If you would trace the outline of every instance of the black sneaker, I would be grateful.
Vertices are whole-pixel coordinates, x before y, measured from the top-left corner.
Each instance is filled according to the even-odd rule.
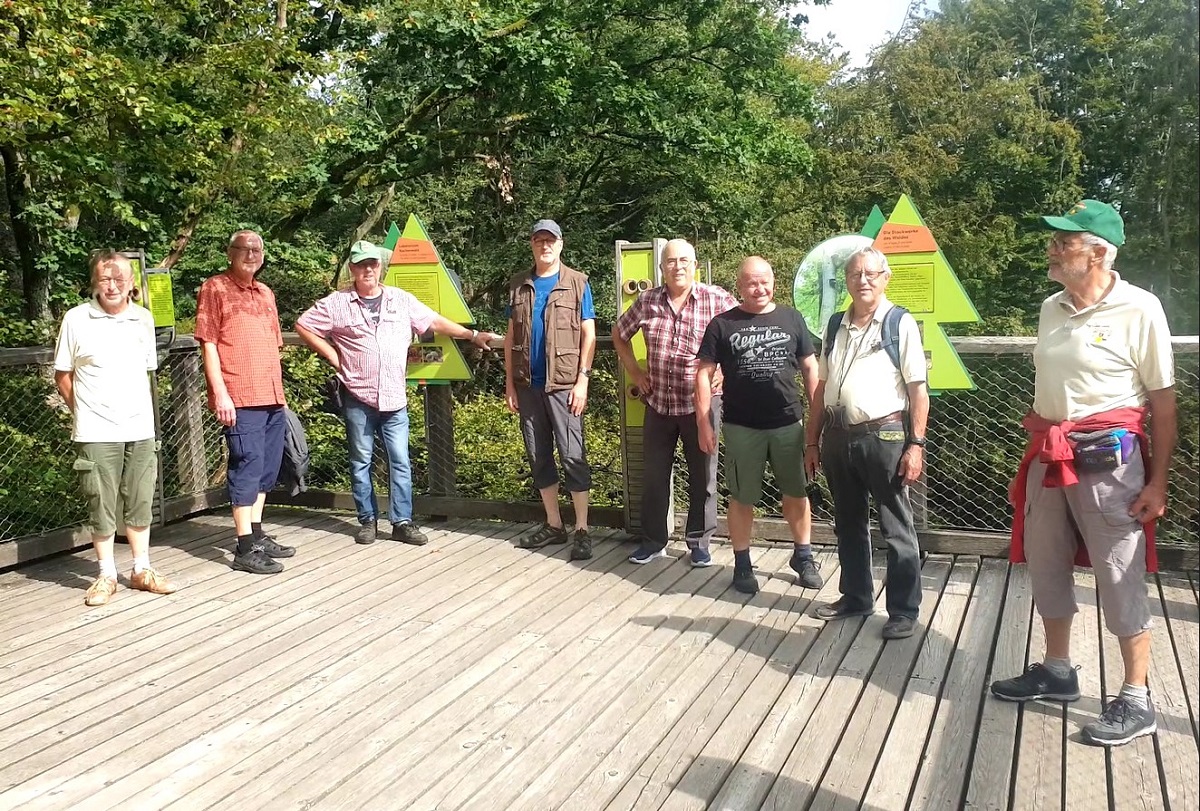
[[[519,542],[518,547],[525,549],[538,549],[550,544],[564,544],[568,539],[567,533],[564,527],[553,527],[544,523],[533,535],[523,539]]]
[[[570,553],[570,560],[586,560],[591,559],[593,555],[591,538],[586,530],[580,529],[574,533],[573,540],[573,544]]]
[[[811,555],[803,557],[794,552],[789,565],[797,574],[797,584],[807,589],[820,589],[824,584],[824,580],[819,573],[820,565]]]
[[[735,569],[732,584],[737,591],[747,594],[756,594],[759,590],[759,584],[752,568],[750,569]]]
[[[236,571],[242,571],[254,574],[273,574],[283,572],[284,565],[271,558],[256,542],[248,553],[242,554],[235,553],[231,568]]]
[[[409,521],[397,524],[393,524],[391,536],[392,540],[414,545],[424,545],[430,542],[428,538],[415,524]]]
[[[272,536],[265,534],[254,539],[254,546],[271,558],[289,558],[295,555],[296,549],[293,547],[285,546],[278,544]]]
[[[355,539],[356,543],[365,545],[372,544],[377,540],[377,523],[375,520],[360,524],[355,534]]]
[[[1076,669],[1072,669],[1066,678],[1057,676],[1041,663],[1033,663],[1020,676],[993,682],[990,689],[995,697],[1005,700],[1018,702],[1042,699],[1067,702],[1074,701],[1081,697]]]
[[[1097,720],[1082,727],[1081,740],[1086,743],[1099,746],[1116,746],[1125,744],[1137,737],[1154,733],[1157,729],[1155,712],[1152,704],[1147,697],[1147,705],[1144,709],[1119,695],[1106,705]]]

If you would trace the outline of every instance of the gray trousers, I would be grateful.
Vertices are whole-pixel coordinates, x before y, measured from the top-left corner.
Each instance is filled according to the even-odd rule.
[[[869,608],[873,603],[869,499],[874,498],[882,536],[887,546],[886,605],[890,617],[902,616],[917,619],[921,600],[920,556],[907,488],[901,484],[897,471],[905,441],[882,440],[873,432],[853,434],[841,429],[825,430],[822,446],[822,463],[834,504],[835,527],[840,565],[839,590],[851,608]],[[903,431],[903,424],[884,428]]]
[[[544,389],[518,385],[517,389],[520,424],[528,461],[531,469],[534,487],[539,490],[557,484],[559,479],[554,460],[554,448],[556,444],[568,492],[580,492],[589,490],[591,486],[590,468],[587,463],[581,416],[572,415],[568,404],[569,389],[547,393]]]
[[[673,416],[662,415],[647,405],[643,430],[643,495],[641,511],[642,532],[649,543],[665,548],[672,529],[667,526],[667,517],[673,494],[670,481],[676,446],[682,441],[688,476],[688,514],[685,531],[688,544],[707,549],[717,526],[717,508],[716,493],[718,454],[704,454],[699,447],[696,414]],[[710,420],[716,437],[720,435],[721,417],[721,398],[713,397]]]

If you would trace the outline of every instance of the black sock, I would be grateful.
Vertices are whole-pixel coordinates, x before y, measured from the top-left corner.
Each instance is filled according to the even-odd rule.
[[[794,555],[802,560],[812,558],[811,544],[794,544]]]
[[[257,538],[261,538],[265,534],[263,531],[261,522],[252,522],[251,527],[252,531],[252,535]]]
[[[750,550],[734,551],[735,563],[735,570],[751,570],[752,566],[750,554]]]
[[[248,554],[251,550],[253,544],[256,539],[255,535],[252,533],[248,535],[239,535],[237,541],[237,555],[243,555]]]

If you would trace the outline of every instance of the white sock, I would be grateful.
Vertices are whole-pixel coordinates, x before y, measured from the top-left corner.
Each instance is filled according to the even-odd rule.
[[[1126,683],[1122,687],[1120,693],[1120,697],[1124,698],[1130,703],[1142,709],[1146,709],[1149,704],[1149,691],[1147,685],[1133,685]]]
[[[114,559],[110,559],[100,560],[99,562],[100,576],[112,579],[117,579],[117,572]]]
[[[1072,668],[1070,658],[1057,658],[1047,657],[1043,664],[1053,675],[1059,678],[1068,678]]]
[[[133,569],[135,573],[139,573],[145,569],[149,568],[149,561],[148,552],[146,554],[135,556],[133,563]]]

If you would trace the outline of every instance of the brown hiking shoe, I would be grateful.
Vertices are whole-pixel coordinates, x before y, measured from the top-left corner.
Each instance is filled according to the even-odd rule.
[[[108,603],[112,596],[118,588],[116,579],[100,576],[93,583],[88,589],[85,596],[85,605],[91,607],[102,606]]]
[[[152,568],[148,567],[139,572],[132,572],[129,579],[131,588],[157,594],[170,594],[175,592],[178,587]]]

